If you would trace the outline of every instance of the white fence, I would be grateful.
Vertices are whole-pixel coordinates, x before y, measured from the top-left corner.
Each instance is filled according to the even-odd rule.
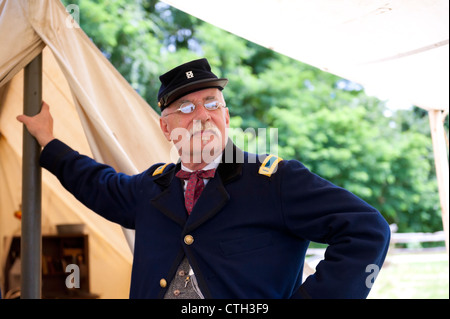
[[[405,252],[424,252],[441,251],[445,251],[445,233],[444,231],[440,231],[432,233],[397,233],[397,225],[394,224],[390,225],[391,231],[390,252],[398,253]],[[323,259],[324,254],[326,248],[309,248],[307,251],[307,256],[310,256],[314,259]],[[429,248],[422,248],[420,244],[427,242],[443,242],[444,244],[442,246]],[[417,248],[402,248],[396,247],[396,244],[413,244],[418,243]]]

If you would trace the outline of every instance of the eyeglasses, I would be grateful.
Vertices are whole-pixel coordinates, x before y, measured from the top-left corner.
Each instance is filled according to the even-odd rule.
[[[195,109],[196,108],[196,104],[192,102],[185,102],[180,105],[180,107],[173,112],[164,115],[164,117],[168,116],[172,114],[180,112],[184,114],[188,114],[192,113]],[[203,103],[203,105],[207,110],[211,111],[216,110],[221,107],[225,107],[225,104],[215,100],[214,101],[210,101]]]

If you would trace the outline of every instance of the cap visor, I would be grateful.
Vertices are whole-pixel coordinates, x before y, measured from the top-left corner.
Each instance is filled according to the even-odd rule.
[[[219,87],[222,89],[224,89],[228,82],[228,79],[223,78],[219,79],[205,79],[196,81],[182,86],[170,92],[163,97],[166,107],[173,102],[185,95],[204,89],[214,87]]]

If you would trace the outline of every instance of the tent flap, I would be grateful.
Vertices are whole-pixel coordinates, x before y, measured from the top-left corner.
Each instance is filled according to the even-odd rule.
[[[20,233],[20,222],[14,216],[14,211],[20,209],[22,138],[22,125],[14,118],[23,112],[23,69],[38,53],[43,52],[43,98],[50,106],[54,121],[54,132],[56,137],[64,141],[80,152],[112,166],[118,171],[133,174],[144,170],[154,163],[169,161],[170,146],[159,129],[159,117],[151,108],[115,69],[77,25],[68,26],[65,22],[69,15],[59,0],[5,0],[0,3],[0,33],[2,37],[2,46],[9,50],[0,50],[0,144],[2,151],[0,155],[0,238]],[[128,298],[132,256],[133,232],[123,229],[93,213],[73,198],[51,174],[43,171],[42,234],[55,233],[55,225],[61,223],[85,223],[90,238],[91,290],[104,298]],[[7,252],[4,245],[0,245],[0,256],[4,259]],[[3,280],[3,270],[0,274],[0,285]]]

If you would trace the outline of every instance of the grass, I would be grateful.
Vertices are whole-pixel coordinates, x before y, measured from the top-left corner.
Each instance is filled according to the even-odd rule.
[[[371,299],[449,299],[449,266],[446,252],[439,253],[388,254],[384,265],[380,272],[376,281],[368,298]]]

